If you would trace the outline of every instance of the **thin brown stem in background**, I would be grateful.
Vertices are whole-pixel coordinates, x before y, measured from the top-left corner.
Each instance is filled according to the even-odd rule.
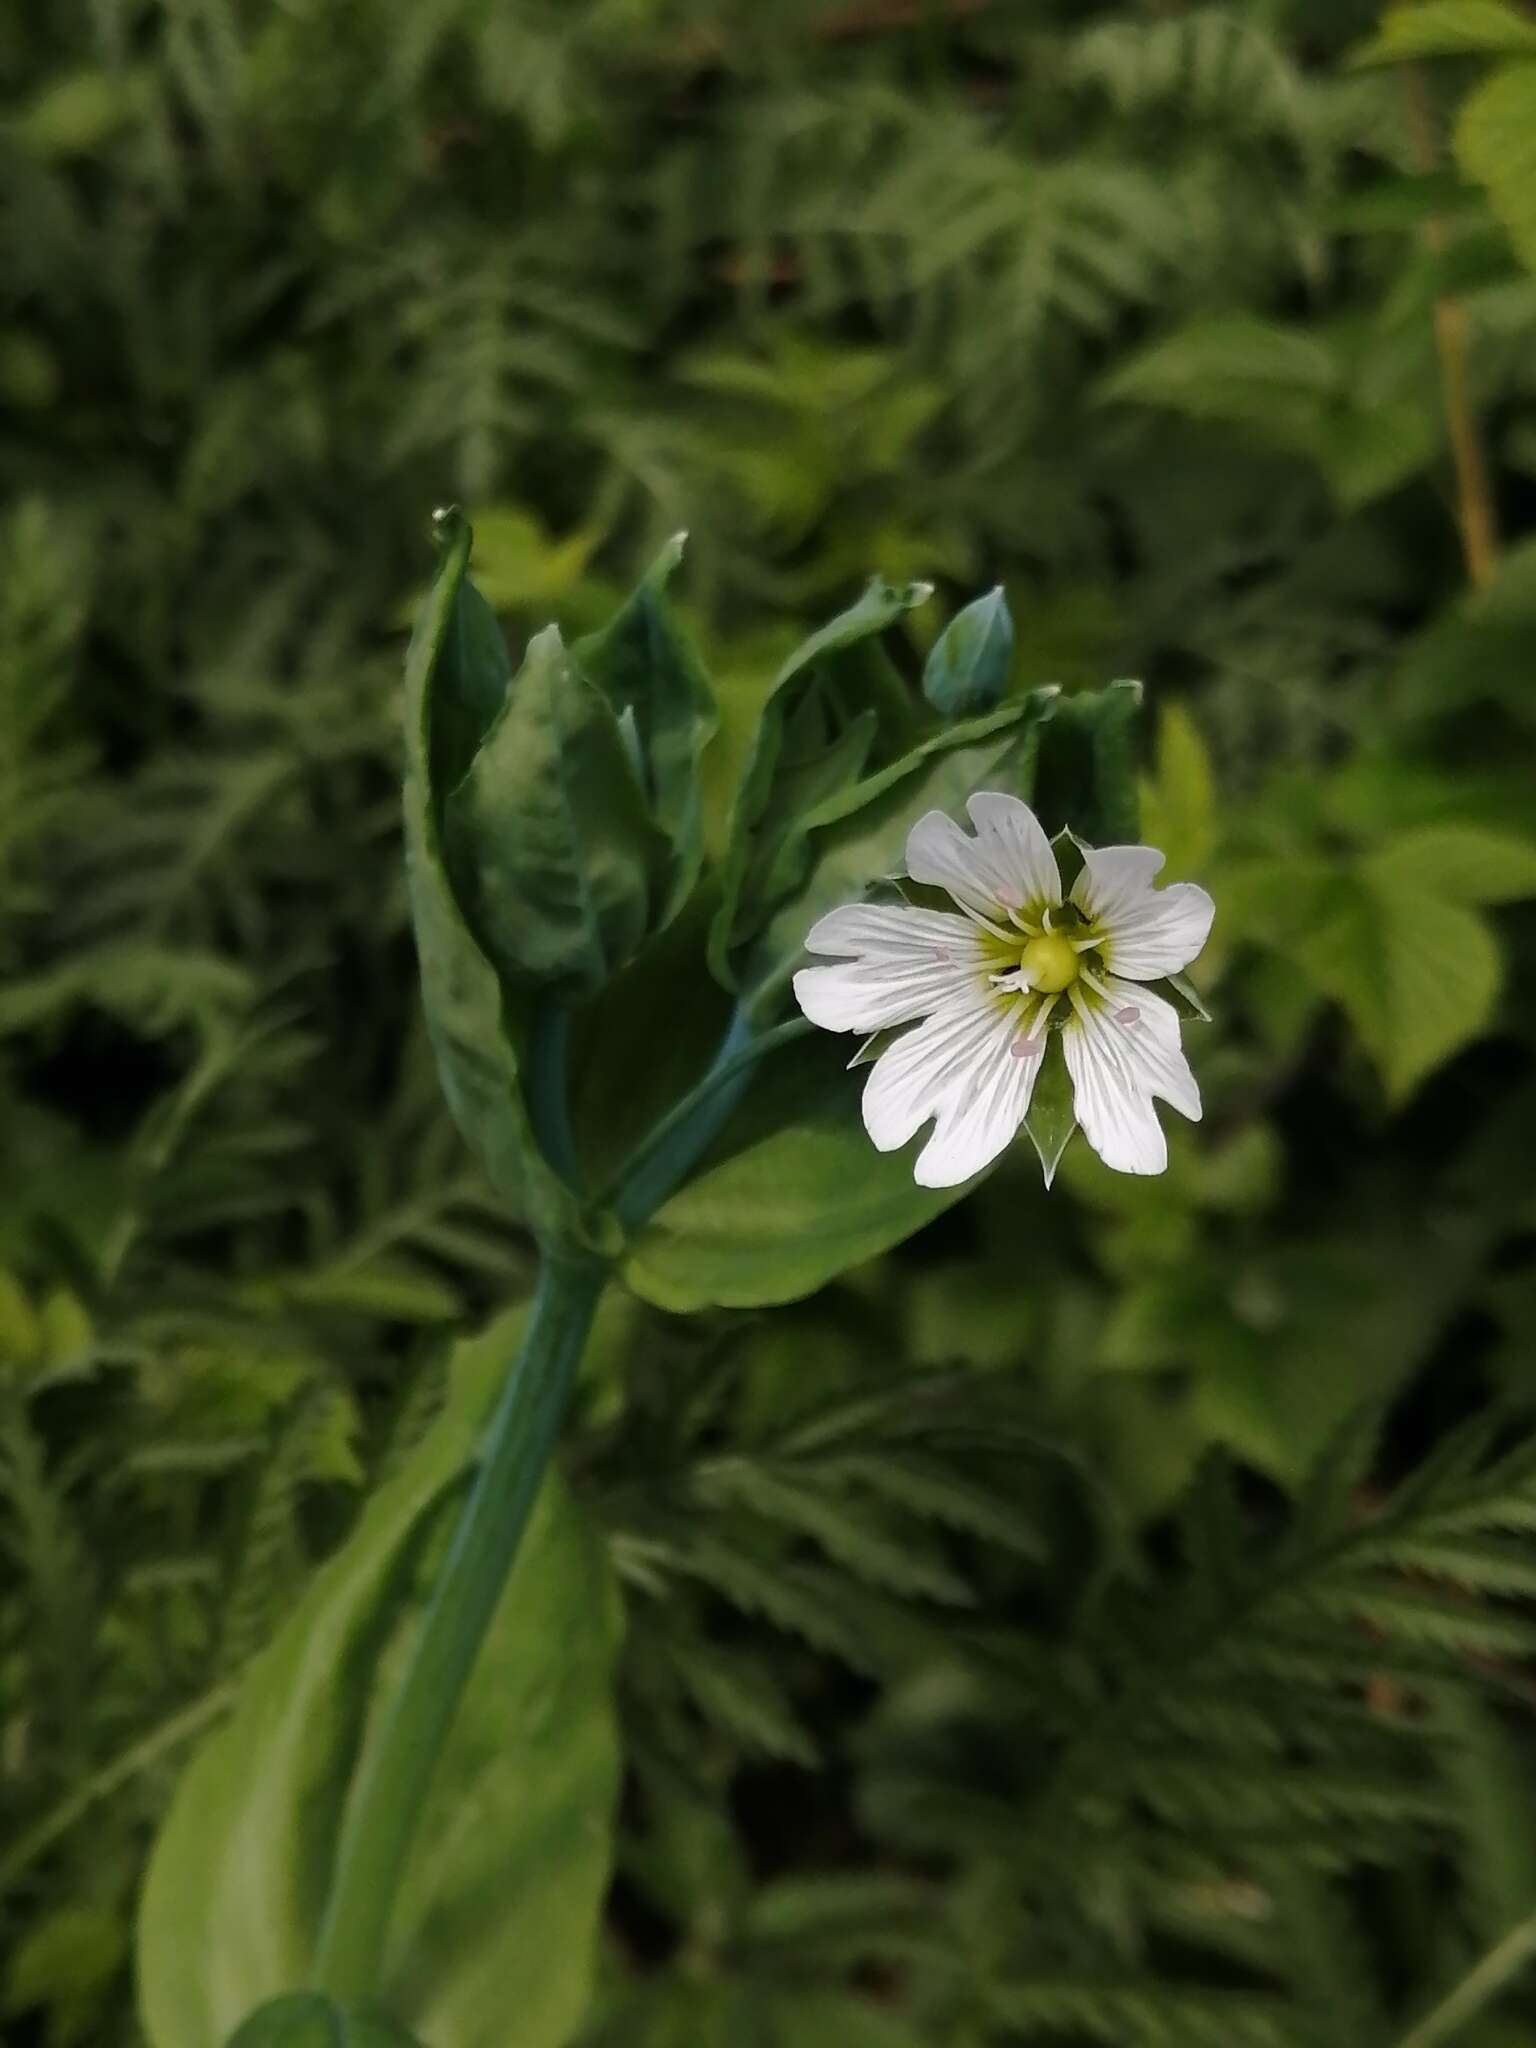
[[[1494,574],[1498,551],[1497,519],[1487,463],[1471,396],[1467,354],[1467,325],[1464,307],[1453,297],[1443,293],[1434,301],[1433,322],[1442,393],[1455,470],[1457,514],[1468,578],[1474,587],[1486,586]],[[1421,68],[1408,63],[1403,74],[1410,141],[1419,170],[1430,174],[1437,166],[1438,144],[1430,101]],[[1448,238],[1444,220],[1434,214],[1424,222],[1422,239],[1433,256],[1445,250]]]

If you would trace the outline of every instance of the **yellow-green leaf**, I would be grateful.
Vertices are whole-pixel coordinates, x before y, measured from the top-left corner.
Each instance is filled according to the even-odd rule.
[[[1214,776],[1210,757],[1196,723],[1184,706],[1170,703],[1161,709],[1157,726],[1153,774],[1142,783],[1142,831],[1146,842],[1166,853],[1168,878],[1198,875],[1209,861],[1216,839]]]
[[[1509,234],[1518,256],[1527,268],[1536,270],[1536,24],[1525,24],[1530,58],[1501,66],[1465,100],[1455,125],[1454,154],[1465,173],[1486,187],[1493,210]]]

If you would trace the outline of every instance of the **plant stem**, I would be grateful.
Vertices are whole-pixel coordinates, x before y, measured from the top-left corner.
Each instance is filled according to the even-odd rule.
[[[482,1459],[403,1677],[348,1800],[316,1958],[316,1983],[341,2002],[375,1996],[391,1912],[418,1816],[445,1736],[506,1583],[552,1452],[606,1275],[606,1266],[586,1257],[545,1253],[528,1330],[489,1426]]]
[[[1475,589],[1486,585],[1494,574],[1498,550],[1497,522],[1489,473],[1472,399],[1468,371],[1465,310],[1456,298],[1443,293],[1434,300],[1433,323],[1442,394],[1456,478],[1457,519],[1468,578]],[[1438,156],[1434,119],[1422,70],[1411,62],[1402,68],[1410,140],[1419,170],[1427,175],[1435,169]],[[1423,225],[1424,245],[1436,257],[1447,247],[1446,227],[1438,216],[1431,216]]]
[[[1466,2023],[1483,2011],[1536,1956],[1536,1914],[1521,1921],[1478,1961],[1440,2004],[1401,2037],[1397,2048],[1435,2048],[1454,2037]]]
[[[632,1229],[645,1221],[678,1185],[718,1133],[737,1104],[749,1074],[766,1053],[809,1033],[812,1027],[805,1018],[796,1017],[756,1036],[747,1015],[738,1008],[708,1071],[647,1136],[623,1169],[612,1205],[623,1223]]]
[[[534,1133],[551,1167],[573,1189],[579,1185],[579,1163],[569,1117],[567,1063],[570,1015],[565,1006],[546,996],[536,1002],[531,1023],[527,1059],[527,1091],[530,1119]]]

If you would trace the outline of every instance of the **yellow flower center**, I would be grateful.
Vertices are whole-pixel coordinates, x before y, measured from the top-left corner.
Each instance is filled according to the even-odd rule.
[[[1056,932],[1047,932],[1026,942],[1022,950],[1020,964],[1029,977],[1032,988],[1042,993],[1054,995],[1067,989],[1080,973],[1079,956],[1067,939]]]

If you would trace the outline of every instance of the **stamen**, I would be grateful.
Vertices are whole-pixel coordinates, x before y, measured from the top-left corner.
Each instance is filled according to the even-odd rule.
[[[1039,1057],[1044,1052],[1045,1042],[1042,1036],[1037,1034],[1014,1040],[1010,1048],[1011,1056],[1018,1059],[1031,1059]]]
[[[1067,941],[1075,953],[1085,953],[1098,947],[1103,942],[1099,936],[1091,934],[1084,937]]]
[[[1128,1028],[1134,1026],[1139,1022],[1141,1014],[1139,1007],[1129,1005],[1119,1009],[1115,1013],[1115,1019],[1116,1023]]]

